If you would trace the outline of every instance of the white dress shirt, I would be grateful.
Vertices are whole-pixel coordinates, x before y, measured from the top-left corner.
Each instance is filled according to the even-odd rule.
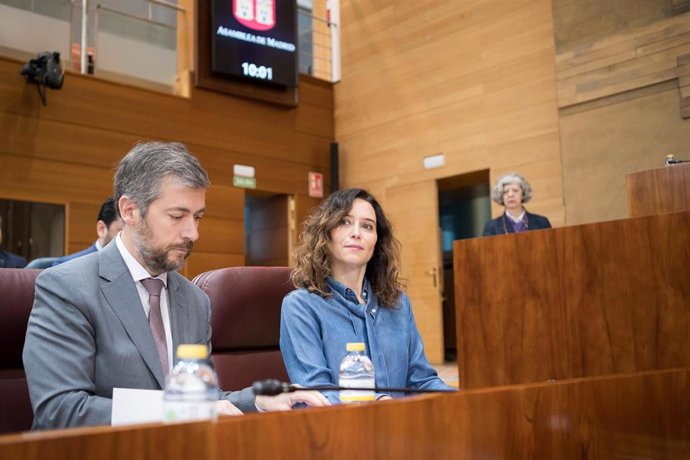
[[[129,252],[122,241],[120,234],[114,239],[117,247],[135,282],[142,306],[148,319],[149,313],[149,296],[148,292],[141,282],[142,279],[155,278],[162,280],[164,285],[160,298],[160,307],[166,339],[166,343],[168,354],[168,359],[169,369],[172,370],[173,366],[173,346],[170,322],[169,307],[169,296],[167,286],[167,271],[155,277],[152,276]]]

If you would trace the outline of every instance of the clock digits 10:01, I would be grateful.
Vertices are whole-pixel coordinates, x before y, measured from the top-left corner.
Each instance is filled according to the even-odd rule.
[[[256,64],[245,62],[241,63],[243,74],[250,77],[255,78],[266,80],[272,80],[273,76],[273,70],[271,67],[261,66],[257,66]]]

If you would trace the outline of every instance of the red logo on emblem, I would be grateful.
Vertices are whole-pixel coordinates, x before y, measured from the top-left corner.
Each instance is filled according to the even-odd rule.
[[[243,25],[254,30],[262,31],[271,29],[276,25],[275,4],[275,0],[233,0],[233,16]]]

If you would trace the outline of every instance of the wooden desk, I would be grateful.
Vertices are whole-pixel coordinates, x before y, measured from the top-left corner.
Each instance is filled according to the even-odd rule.
[[[0,436],[0,459],[7,460],[137,460],[155,459],[176,460],[214,460],[213,445],[214,428],[211,423],[193,423],[189,424],[167,425],[156,424],[125,427],[98,427],[25,433]]]
[[[168,460],[263,459],[279,458],[320,459],[326,458],[455,459],[491,458],[504,459],[577,459],[646,458],[687,459],[690,452],[690,368],[606,377],[469,390],[450,395],[434,395],[356,406],[301,410],[283,413],[268,413],[223,419],[217,423],[200,423],[180,425],[151,425],[123,428],[106,427],[6,436],[0,438],[0,458],[18,460],[51,459],[135,460],[160,458]]]
[[[454,248],[459,383],[462,388],[474,388],[673,368],[690,367],[690,212],[677,213],[483,238],[455,241]]]

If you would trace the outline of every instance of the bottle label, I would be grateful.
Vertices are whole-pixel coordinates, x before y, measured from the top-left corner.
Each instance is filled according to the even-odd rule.
[[[217,415],[216,410],[216,405],[214,401],[193,402],[185,401],[164,401],[163,406],[163,421],[168,422],[197,421],[198,420],[215,420]]]
[[[375,387],[375,379],[347,379],[341,378],[339,381],[339,386],[354,389],[341,390],[339,393],[340,402],[345,403],[351,403],[373,401],[375,400],[375,392],[370,389]],[[357,390],[353,388],[367,388],[367,390]]]
[[[344,403],[364,402],[369,401],[375,401],[375,394],[370,391],[344,390],[340,390],[340,401]]]

